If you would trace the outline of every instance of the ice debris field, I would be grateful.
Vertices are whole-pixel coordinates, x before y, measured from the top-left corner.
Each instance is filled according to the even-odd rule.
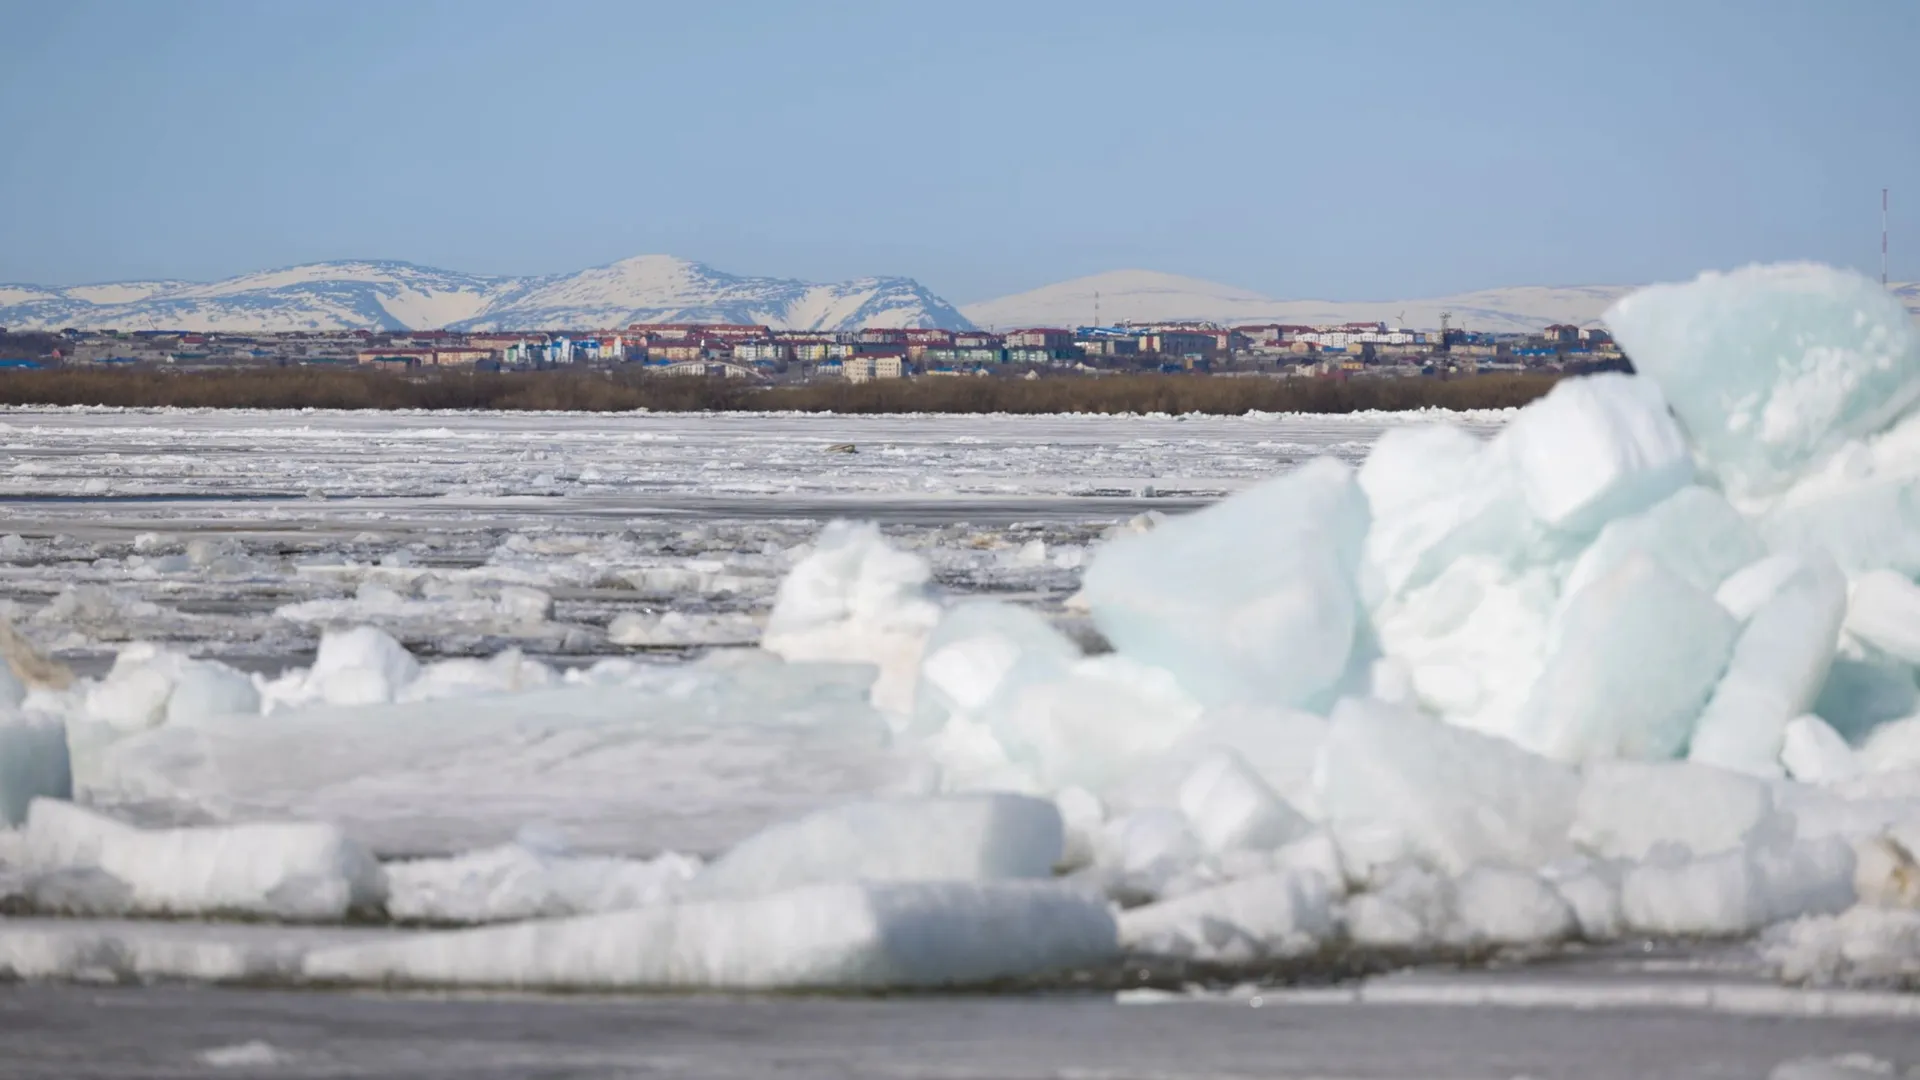
[[[1490,433],[1443,421],[1387,426],[1357,464],[1332,455],[1277,473],[1192,513],[1144,516],[1076,542],[1072,559],[1014,555],[1071,580],[1048,605],[944,586],[926,550],[866,522],[834,521],[797,551],[768,548],[768,608],[734,627],[754,645],[672,662],[626,655],[566,666],[518,652],[422,659],[380,625],[329,625],[309,665],[253,674],[169,644],[128,643],[98,676],[77,677],[13,634],[0,670],[0,970],[22,978],[119,978],[560,990],[917,988],[1303,980],[1429,960],[1520,960],[1622,942],[1733,941],[1749,978],[1906,991],[1920,985],[1920,341],[1902,307],[1870,280],[1814,265],[1759,267],[1631,294],[1605,318],[1640,373],[1570,379]],[[544,620],[547,601],[498,591],[486,602]],[[438,603],[371,592],[360,604]]]
[[[1192,508],[1323,452],[1357,462],[1383,430],[1419,421],[1418,415],[1187,417],[852,416],[297,412],[12,408],[0,411],[0,616],[80,670],[97,674],[127,641],[159,641],[248,670],[272,672],[311,654],[325,630],[378,625],[422,658],[492,656],[510,649],[566,666],[637,649],[680,650],[755,642],[779,583],[827,519],[851,517],[882,521],[891,542],[926,558],[948,593],[996,592],[1051,610],[1076,589],[1087,551],[1117,519]],[[1497,430],[1508,414],[1495,412],[1455,418],[1477,434]]]

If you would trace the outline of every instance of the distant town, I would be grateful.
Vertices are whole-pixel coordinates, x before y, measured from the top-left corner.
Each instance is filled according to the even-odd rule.
[[[333,331],[278,333],[198,333],[158,330],[9,333],[0,326],[0,370],[133,365],[188,371],[258,367],[319,366],[400,372],[439,370],[524,371],[612,367],[662,375],[739,379],[773,383],[837,380],[852,382],[909,378],[1181,373],[1341,378],[1447,376],[1499,371],[1580,371],[1622,366],[1623,358],[1605,330],[1556,324],[1533,334],[1488,334],[1464,329],[1410,330],[1373,322],[1318,326],[1271,324],[1224,326],[1199,321],[1074,328],[1032,327],[1001,332],[876,328],[840,333],[778,330],[764,325],[700,323],[635,323],[623,329],[575,332]]]

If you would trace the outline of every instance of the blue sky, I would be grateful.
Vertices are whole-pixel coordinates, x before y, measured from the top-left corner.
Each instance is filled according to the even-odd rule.
[[[1920,4],[1909,0],[1455,0],[921,2],[546,0],[325,0],[0,0],[8,56],[0,80],[0,280],[61,284],[142,277],[208,278],[320,259],[386,257],[487,274],[558,273],[651,251],[691,257],[732,272],[824,279],[905,273],[964,303],[1102,270],[1139,267],[1203,277],[1286,297],[1390,298],[1500,285],[1646,282],[1759,259],[1812,258],[1877,270],[1879,188],[1894,188],[1895,278],[1920,278]]]

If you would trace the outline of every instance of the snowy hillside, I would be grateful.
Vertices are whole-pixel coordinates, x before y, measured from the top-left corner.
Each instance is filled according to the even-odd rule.
[[[135,282],[60,288],[0,284],[0,325],[21,329],[173,329],[238,332],[359,329],[474,329],[605,328],[646,321],[712,321],[764,323],[783,328],[840,330],[866,326],[969,326],[956,309],[909,278],[868,278],[833,284],[735,276],[671,256],[641,256],[574,274],[531,278],[483,277],[395,262],[329,262],[245,275],[215,283]]]
[[[639,256],[573,275],[516,282],[485,310],[449,323],[459,329],[620,326],[632,322],[725,322],[763,324],[792,329],[841,330],[864,326],[965,328],[968,324],[956,309],[909,278],[866,278],[835,284],[813,284],[795,280],[735,276],[671,256]]]
[[[1451,326],[1488,331],[1527,331],[1558,323],[1597,324],[1601,312],[1635,286],[1611,285],[1558,287],[1528,286],[1484,290],[1437,298],[1378,301],[1278,300],[1248,290],[1199,279],[1142,270],[1123,270],[1085,277],[963,307],[961,312],[979,327],[1081,326],[1093,322],[1096,291],[1101,322],[1180,320],[1205,320],[1228,324],[1271,322],[1313,325],[1354,321],[1379,321],[1415,328],[1438,328],[1442,312],[1452,312]],[[1894,286],[1910,310],[1920,312],[1920,283]]]

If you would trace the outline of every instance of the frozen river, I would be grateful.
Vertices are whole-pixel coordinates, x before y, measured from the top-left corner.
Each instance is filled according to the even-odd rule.
[[[904,546],[926,552],[950,590],[1023,594],[1044,605],[1073,591],[1080,553],[1114,523],[1147,511],[1186,511],[1323,452],[1357,462],[1379,433],[1409,416],[1101,417],[234,412],[8,409],[0,415],[0,599],[37,640],[86,668],[120,640],[180,641],[247,667],[272,668],[312,645],[317,630],[331,623],[374,621],[428,654],[489,654],[512,644],[549,659],[608,654],[607,626],[621,613],[763,614],[790,552],[837,516],[881,521]],[[542,590],[555,604],[548,620],[499,619],[483,602],[508,584]],[[1501,413],[1459,418],[1474,431],[1496,430]],[[372,601],[352,601],[371,582]]]
[[[944,417],[274,413],[0,410],[0,609],[37,645],[84,674],[102,672],[126,643],[147,640],[263,672],[307,663],[322,631],[364,623],[382,626],[422,658],[494,655],[513,648],[564,668],[622,655],[664,662],[755,640],[781,579],[829,519],[875,519],[895,545],[925,557],[944,591],[1013,598],[1082,633],[1068,605],[1090,549],[1138,514],[1189,511],[1322,453],[1357,463],[1384,430],[1421,417]],[[1750,958],[1739,951],[1688,958],[1681,976],[1635,963],[1572,963],[1546,971],[1415,972],[1331,991],[1122,1003],[1102,994],[898,999],[399,996],[212,987],[21,984],[0,987],[0,1075],[27,1077],[265,1076],[1108,1077],[1801,1077],[1864,1075],[1782,1063],[1848,1054],[1920,1064],[1920,1018],[1910,997],[1809,993],[1752,981]],[[750,669],[684,699],[685,724],[630,739],[622,699],[564,688],[533,701],[569,712],[571,727],[522,716],[510,697],[464,704],[459,745],[423,728],[396,740],[384,714],[341,715],[300,743],[278,730],[152,740],[152,776],[184,753],[227,777],[216,798],[125,811],[191,820],[287,817],[339,821],[383,856],[451,852],[502,841],[534,818],[581,848],[631,854],[671,847],[711,854],[765,823],[876,788],[896,761],[824,723],[731,744],[702,728],[709,712],[751,712]],[[1482,436],[1506,422],[1493,413],[1454,419]],[[827,679],[816,690],[823,717],[846,696]]]

